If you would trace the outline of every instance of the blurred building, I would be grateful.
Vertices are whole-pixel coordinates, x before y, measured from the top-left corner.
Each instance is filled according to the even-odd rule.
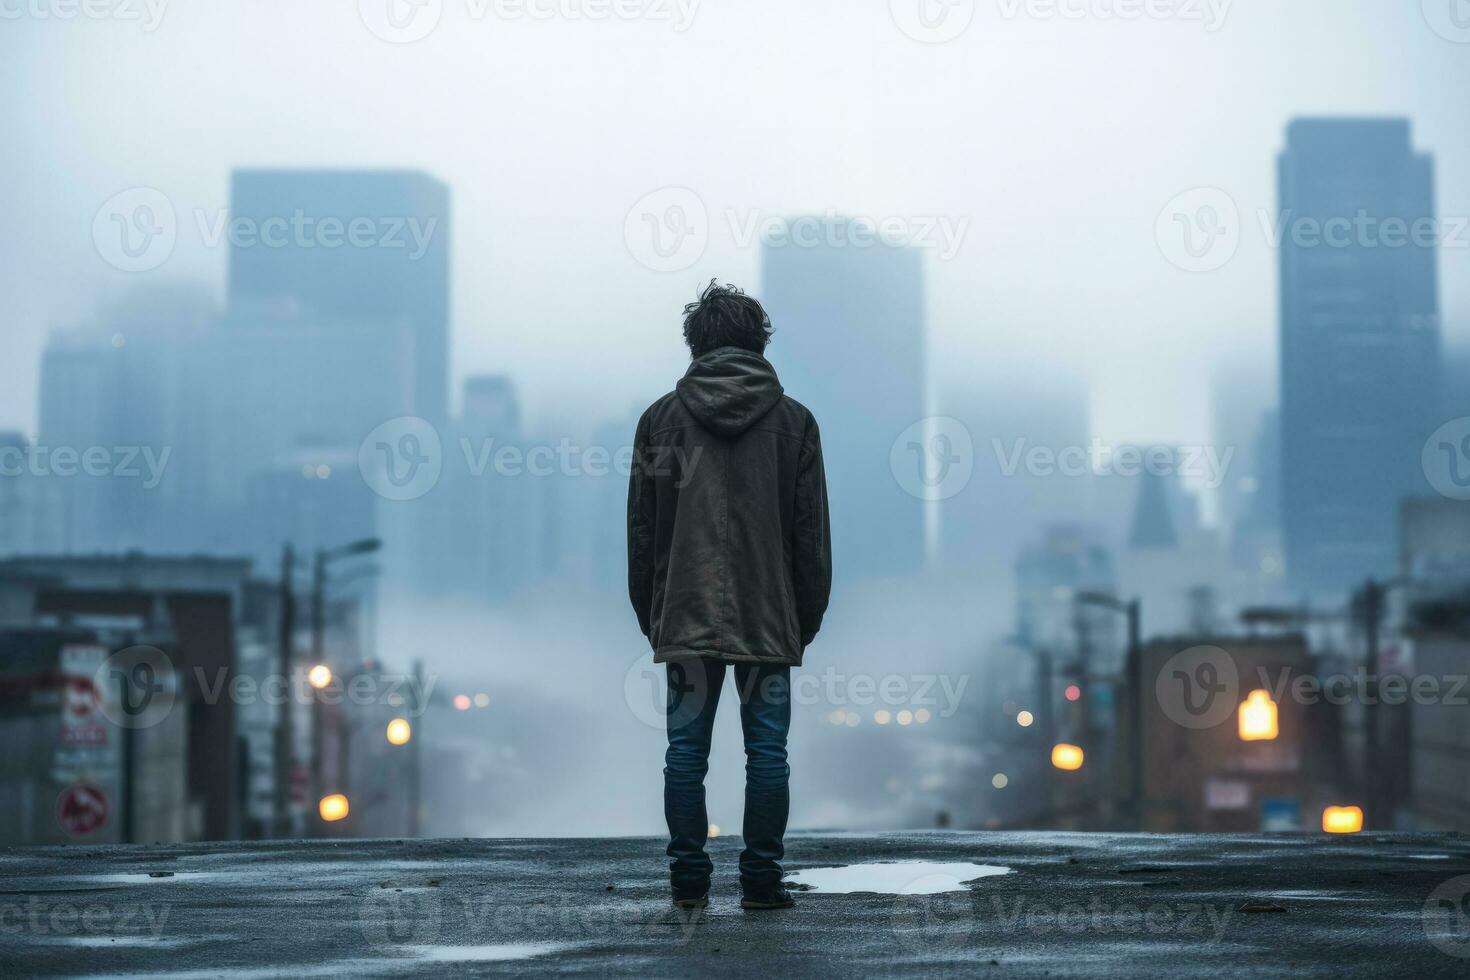
[[[763,243],[761,300],[776,330],[768,353],[788,394],[812,410],[820,425],[828,485],[836,576],[859,578],[902,577],[919,573],[924,560],[924,501],[904,490],[889,461],[899,435],[926,416],[925,369],[925,304],[922,254],[919,250],[879,244],[864,249],[851,244],[851,234],[842,234],[846,246],[824,243],[806,247],[792,243]]]
[[[1227,517],[1230,554],[1237,567],[1272,580],[1284,581],[1285,561],[1281,514],[1281,458],[1280,413],[1274,410],[1261,416],[1255,437],[1249,445],[1238,479],[1233,479],[1236,489],[1235,505]]]
[[[404,678],[391,678],[366,654],[372,608],[350,584],[346,569],[323,582],[320,648],[313,630],[312,602],[295,602],[291,696],[282,682],[283,594],[279,583],[250,578],[244,559],[127,555],[20,557],[0,561],[0,731],[15,751],[0,763],[0,842],[224,840],[270,836],[290,825],[296,833],[321,831],[310,793],[319,784],[359,795],[365,805],[388,792],[402,795],[403,781],[367,764],[374,759],[402,774],[404,758],[379,759],[385,722],[409,709]],[[358,684],[354,694],[315,712],[301,676],[316,657],[345,685]],[[350,824],[401,835],[411,828],[404,808],[377,802],[372,819]],[[288,753],[283,721],[289,709],[292,721]],[[353,764],[353,746],[361,746],[364,759]]]
[[[1095,477],[1089,467],[1084,473],[1058,466],[1028,467],[1028,455],[1040,449],[1054,459],[1060,454],[1088,449],[1088,389],[1085,378],[1060,370],[1047,375],[1029,364],[1023,378],[978,368],[966,373],[967,386],[942,393],[938,413],[959,420],[968,430],[974,449],[974,466],[968,486],[954,496],[939,502],[939,559],[946,572],[987,578],[998,585],[1011,575],[1016,554],[1052,525],[1098,517],[1090,510],[1090,494]]]
[[[1441,418],[1445,420],[1470,416],[1470,343],[1452,343],[1447,339],[1452,331],[1446,331],[1446,337],[1444,373],[1441,387],[1442,399]]]
[[[1283,514],[1288,575],[1296,588],[1337,591],[1393,569],[1396,555],[1394,523],[1398,499],[1423,487],[1420,453],[1426,436],[1438,426],[1440,368],[1437,246],[1410,232],[1435,218],[1433,162],[1429,156],[1413,151],[1407,119],[1298,119],[1288,127],[1287,146],[1279,160],[1279,203],[1285,233],[1280,247],[1281,297],[1280,347]]]
[[[229,254],[229,308],[245,317],[239,326],[249,330],[253,315],[294,316],[338,322],[405,326],[412,336],[410,412],[438,425],[448,418],[450,204],[448,186],[424,173],[409,171],[242,169],[232,173],[230,221],[244,232],[232,233]],[[341,371],[346,365],[316,359],[312,365]]]
[[[1427,681],[1433,686],[1416,695],[1410,692],[1401,711],[1408,716],[1408,771],[1403,774],[1406,794],[1395,799],[1411,816],[1414,830],[1470,832],[1470,706],[1467,702],[1466,666],[1470,661],[1470,622],[1462,618],[1452,624],[1429,622],[1414,625],[1407,638],[1412,650],[1413,680],[1422,685]],[[1461,611],[1470,607],[1470,601],[1460,600]]]
[[[47,517],[44,508],[46,502],[42,496],[44,485],[30,466],[32,445],[21,432],[0,430],[0,557],[42,551],[41,530]]]
[[[1231,463],[1220,486],[1214,491],[1220,529],[1233,563],[1242,570],[1279,578],[1284,572],[1280,522],[1280,498],[1279,383],[1268,361],[1257,362],[1236,363],[1220,370],[1212,379],[1211,400],[1213,447],[1218,453],[1231,452]]]
[[[1197,636],[1146,643],[1140,659],[1141,764],[1143,803],[1141,830],[1152,832],[1242,832],[1313,829],[1323,807],[1341,803],[1333,778],[1341,763],[1334,708],[1325,702],[1310,703],[1284,695],[1299,678],[1312,678],[1317,668],[1301,635],[1244,638]],[[1259,691],[1273,699],[1276,732],[1273,737],[1249,740],[1243,737],[1242,706]],[[1113,772],[1126,783],[1135,762],[1124,755]],[[1175,659],[1191,650],[1201,651],[1194,660]]]
[[[1116,667],[1116,632],[1112,617],[1104,611],[1078,606],[1077,595],[1086,591],[1113,593],[1118,583],[1112,555],[1092,530],[1077,524],[1055,524],[1046,529],[1039,540],[1023,550],[1015,562],[1016,608],[1015,642],[1033,650],[1049,650],[1059,662],[1079,656],[1079,630],[1084,633],[1097,669],[1108,670]]]
[[[1081,601],[1086,594],[1115,594],[1117,583],[1113,557],[1093,531],[1079,525],[1055,525],[1046,529],[1040,541],[1022,551],[1015,566],[1017,608],[1014,647],[1026,652],[1026,663],[1007,666],[1032,680],[1032,690],[1002,705],[1002,714],[1013,718],[1019,709],[1030,711],[1034,721],[1019,734],[1044,756],[1056,742],[1085,746],[1093,757],[1085,772],[1058,779],[1043,765],[1040,783],[1017,784],[1016,796],[1024,796],[1031,817],[1042,825],[1076,830],[1094,827],[1102,816],[1093,774],[1103,769],[1116,741],[1113,729],[1115,691],[1122,662],[1119,623],[1115,613]]]
[[[33,451],[44,474],[37,482],[44,513],[36,550],[55,553],[132,550],[183,552],[199,549],[208,525],[206,472],[202,451],[210,439],[205,423],[208,403],[199,401],[200,389],[230,374],[231,366],[202,375],[194,353],[206,337],[215,311],[203,290],[164,286],[136,290],[87,323],[50,334],[41,361],[39,431]],[[61,453],[69,460],[96,459],[96,466],[60,465]]]
[[[1174,467],[1170,473],[1143,473],[1126,481],[1135,486],[1136,494],[1127,540],[1118,560],[1120,585],[1127,594],[1142,599],[1146,629],[1151,634],[1214,633],[1241,608],[1278,600],[1281,577],[1261,568],[1242,567],[1231,560],[1222,531],[1202,521],[1200,495],[1176,475],[1186,457],[1183,450],[1170,449]]]
[[[1404,500],[1401,507],[1399,599],[1382,654],[1383,673],[1408,678],[1398,704],[1384,705],[1380,711],[1380,740],[1384,753],[1397,760],[1384,798],[1400,808],[1400,822],[1417,829],[1470,831],[1470,658],[1470,502],[1428,497]]]
[[[541,457],[527,459],[533,443],[522,428],[520,399],[511,380],[505,375],[477,375],[465,379],[461,413],[446,430],[443,470],[438,484],[420,500],[411,502],[412,512],[384,515],[389,522],[389,537],[409,537],[417,550],[416,581],[404,584],[422,595],[462,597],[480,603],[504,602],[545,576],[551,561],[543,529],[551,517],[559,472],[543,473]]]
[[[227,694],[247,563],[220,559],[161,559],[129,555],[118,557],[10,559],[0,563],[0,592],[6,593],[0,625],[0,671],[6,744],[16,748],[0,765],[1,835],[10,842],[51,842],[78,839],[101,842],[237,839],[241,829],[241,792],[246,773],[239,748],[234,699]],[[163,703],[171,705],[157,717],[127,714],[129,707]]]

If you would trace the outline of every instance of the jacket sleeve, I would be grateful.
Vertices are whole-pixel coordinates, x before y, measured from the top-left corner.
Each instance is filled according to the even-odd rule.
[[[650,633],[654,583],[654,535],[656,502],[654,481],[648,459],[648,423],[646,416],[639,421],[634,441],[629,483],[627,521],[628,547],[628,578],[629,596],[643,634],[647,637]]]
[[[819,430],[812,418],[803,442],[798,470],[795,507],[795,538],[793,552],[793,574],[802,647],[809,645],[818,633],[829,601],[832,571],[828,500]]]

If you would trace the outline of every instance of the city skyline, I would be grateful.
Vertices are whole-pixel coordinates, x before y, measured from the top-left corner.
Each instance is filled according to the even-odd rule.
[[[297,31],[274,36],[286,5],[260,5],[258,19],[232,11],[171,11],[151,34],[117,24],[16,22],[1,41],[14,72],[34,70],[64,49],[115,77],[93,106],[66,108],[75,135],[63,141],[44,127],[60,96],[44,90],[10,116],[19,140],[72,176],[63,185],[23,154],[0,155],[0,175],[38,190],[12,204],[31,234],[0,252],[0,266],[12,275],[14,364],[36,363],[48,325],[83,320],[96,301],[136,278],[107,267],[90,239],[92,221],[111,196],[134,186],[160,189],[177,209],[181,232],[172,258],[151,277],[197,280],[222,297],[226,256],[200,237],[227,205],[229,172],[235,165],[416,167],[456,188],[452,392],[465,376],[514,368],[526,393],[526,419],[539,428],[576,429],[564,408],[586,402],[589,416],[620,416],[679,368],[666,337],[696,284],[716,275],[749,287],[758,279],[759,245],[739,243],[752,216],[824,213],[970,222],[956,256],[930,262],[931,370],[940,393],[960,388],[967,359],[1086,365],[1093,429],[1111,441],[1197,442],[1209,438],[1208,399],[1198,379],[1218,346],[1270,353],[1275,345],[1274,252],[1260,221],[1275,205],[1271,164],[1287,119],[1298,115],[1412,115],[1419,144],[1440,159],[1438,198],[1446,216],[1470,214],[1470,145],[1451,94],[1468,71],[1462,50],[1416,10],[1395,14],[1318,2],[1281,6],[1235,2],[1217,31],[1185,19],[1128,23],[979,13],[967,31],[943,45],[916,44],[878,4],[870,20],[786,10],[789,30],[759,43],[773,55],[765,77],[730,69],[725,46],[753,42],[741,19],[708,4],[682,33],[668,24],[458,23],[450,11],[441,30],[415,44],[387,44],[364,26],[355,9],[289,12]],[[1175,196],[1204,186],[1225,189],[1240,211],[1244,237],[1233,260],[1211,273],[1189,273],[1171,264],[1154,241],[1154,220]],[[623,219],[641,198],[668,186],[697,192],[712,223],[707,250],[688,270],[663,274],[641,267],[623,242]],[[155,82],[188,62],[187,52],[227,36],[239,41],[213,47],[222,74],[256,79],[231,89],[230,109],[243,125],[218,128],[205,85],[184,93]],[[1442,250],[1446,338],[1461,344],[1470,327],[1465,248]],[[35,433],[35,383],[25,368],[0,387],[0,423]],[[631,367],[588,395],[585,369],[557,358],[558,336],[602,362],[625,356]],[[464,82],[485,93],[536,62],[558,82],[458,108]],[[638,71],[616,85],[587,85],[585,71],[620,79],[634,60],[667,65],[684,83],[651,99]],[[727,101],[739,90],[753,117],[739,127],[701,125],[698,100]],[[128,134],[141,105],[157,105],[180,124],[139,145]],[[1067,136],[1061,155],[1030,119],[1025,101],[993,94],[1025,90]],[[300,100],[254,74],[271,67],[313,93]],[[1069,72],[1039,72],[1025,53],[1042,48],[1064,59]],[[699,132],[672,157],[663,138],[687,125]],[[950,102],[971,105],[973,118],[958,126],[941,117]],[[577,295],[603,296],[603,314],[585,317]],[[1219,78],[1243,79],[1219,112]],[[249,50],[257,66],[231,71],[238,51]],[[182,129],[215,133],[210,140],[183,143]],[[597,167],[579,165],[582,147],[596,147]],[[855,99],[864,112],[833,110]]]

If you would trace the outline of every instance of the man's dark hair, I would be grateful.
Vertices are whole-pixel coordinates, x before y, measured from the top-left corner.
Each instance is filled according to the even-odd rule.
[[[698,300],[684,307],[683,332],[693,358],[720,347],[737,347],[763,355],[773,332],[769,318],[759,302],[732,285],[722,285],[714,278],[702,291]]]

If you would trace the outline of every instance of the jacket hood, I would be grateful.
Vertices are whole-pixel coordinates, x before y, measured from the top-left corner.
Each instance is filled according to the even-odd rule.
[[[695,359],[676,387],[677,394],[685,406],[706,429],[726,439],[738,436],[760,420],[782,397],[783,389],[772,366],[762,355],[736,347],[722,347],[708,352]]]

